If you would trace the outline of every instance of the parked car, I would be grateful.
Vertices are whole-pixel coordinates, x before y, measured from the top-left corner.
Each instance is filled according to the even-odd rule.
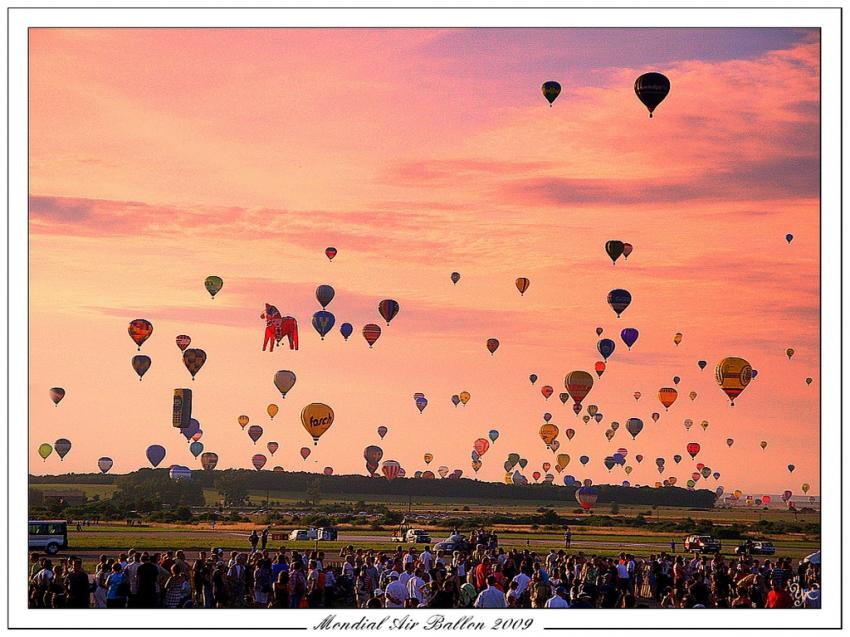
[[[308,530],[304,529],[297,529],[290,532],[288,539],[291,541],[306,541],[310,539]]]
[[[43,549],[50,555],[55,555],[60,549],[64,549],[68,547],[68,541],[67,522],[64,520],[31,520],[28,522],[29,532],[29,549]]]
[[[735,548],[735,554],[766,555],[775,555],[775,548],[770,541],[754,541],[752,542],[744,542]]]
[[[721,549],[721,542],[718,540],[707,535],[691,535],[684,539],[684,547],[685,551],[699,553],[720,553]]]

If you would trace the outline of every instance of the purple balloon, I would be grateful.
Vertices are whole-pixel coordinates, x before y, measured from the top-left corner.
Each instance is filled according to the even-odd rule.
[[[164,458],[166,454],[165,448],[160,445],[152,445],[147,448],[146,454],[147,458],[154,468],[157,467]]]
[[[621,331],[621,338],[626,345],[630,349],[633,344],[637,341],[639,335],[639,331],[635,328],[626,328]]]

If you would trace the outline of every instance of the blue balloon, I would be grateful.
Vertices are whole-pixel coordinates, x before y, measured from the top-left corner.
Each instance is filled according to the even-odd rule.
[[[615,350],[615,344],[613,340],[605,338],[598,341],[597,348],[601,356],[607,361],[607,360]]]
[[[631,486],[628,480],[624,480],[622,483],[622,486],[627,487]]]
[[[353,332],[353,326],[349,323],[343,323],[340,327],[340,331],[346,341],[347,341],[349,337]]]
[[[635,328],[626,328],[621,331],[621,338],[626,345],[630,349],[633,344],[637,341],[639,335],[639,331]]]
[[[472,450],[471,455],[471,459],[474,461],[481,459],[479,454],[476,450]]]
[[[617,465],[624,465],[625,463],[625,459],[623,455],[619,453],[615,453],[612,457]]]
[[[167,454],[165,448],[160,445],[152,445],[147,448],[146,454],[147,458],[153,467],[157,467]]]
[[[172,480],[177,481],[186,480],[191,478],[191,471],[188,467],[181,465],[175,465],[170,468],[169,476]]]
[[[315,313],[312,318],[312,324],[314,328],[320,335],[322,339],[332,328],[335,323],[335,318],[333,314],[324,310],[322,310]]]
[[[323,309],[332,301],[335,295],[335,289],[329,285],[319,285],[316,290],[316,297]]]
[[[184,435],[187,441],[191,439],[193,435],[199,431],[200,427],[199,423],[196,419],[192,418],[188,426],[184,428],[180,428],[180,433]]]
[[[581,464],[586,465],[589,461],[589,457],[585,455],[584,455],[579,458]]]
[[[543,418],[546,423],[549,423],[552,417],[552,414],[548,412],[546,412],[545,414],[544,412]]]
[[[786,241],[790,244],[794,237],[793,234],[789,234],[791,233],[787,234],[786,235]]]
[[[568,486],[572,485],[576,480],[574,476],[570,475],[565,475],[563,479],[564,485]]]
[[[607,297],[608,303],[615,312],[619,318],[622,313],[630,304],[632,300],[632,296],[627,290],[621,289],[615,289],[610,291]]]
[[[488,433],[488,437],[490,438],[491,442],[495,442],[499,437],[499,432],[496,430],[490,430]]]
[[[198,441],[193,441],[189,446],[190,451],[194,457],[198,457],[202,452],[204,448],[203,444]]]

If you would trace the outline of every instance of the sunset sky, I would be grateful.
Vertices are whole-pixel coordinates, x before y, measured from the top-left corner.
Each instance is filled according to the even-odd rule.
[[[32,473],[93,472],[101,455],[114,458],[114,474],[148,466],[144,450],[153,443],[168,448],[163,465],[201,466],[171,422],[172,389],[191,386],[205,450],[219,454],[219,468],[244,467],[273,440],[281,444],[265,468],[364,473],[363,447],[377,443],[408,472],[445,465],[471,476],[471,443],[496,428],[501,436],[484,456],[478,479],[503,480],[505,456],[514,450],[529,460],[525,475],[556,459],[537,435],[548,410],[572,463],[561,473],[616,484],[627,478],[620,466],[609,474],[602,459],[625,446],[631,483],[648,484],[674,475],[682,486],[700,461],[722,474],[696,486],[775,494],[807,483],[819,494],[819,42],[817,29],[439,29],[114,30],[30,29],[30,469]],[[598,325],[618,346],[583,405],[597,404],[604,421],[585,424],[557,397],[570,370],[594,370]],[[300,350],[261,352],[266,301],[299,319]],[[760,374],[731,406],[714,379],[714,365],[725,356],[745,357]],[[635,77],[650,70],[667,74],[673,87],[651,120],[632,90]],[[300,423],[300,409],[312,401],[332,405],[337,419],[316,448]],[[320,283],[334,286],[336,327],[322,342],[310,324]],[[136,317],[153,322],[154,334],[141,348],[154,362],[141,383],[129,364],[137,352],[126,327]],[[174,339],[185,332],[208,361],[192,383]],[[62,437],[74,444],[62,463],[55,454],[42,463],[36,447]],[[612,288],[629,289],[633,303],[618,320],[605,300]],[[284,401],[271,382],[277,369],[293,369],[299,380]],[[633,243],[633,255],[612,265],[603,247],[610,238]],[[679,399],[666,413],[656,394],[680,375]],[[236,422],[241,413],[266,429],[256,447]],[[401,311],[388,328],[376,308],[385,297],[398,300]],[[539,86],[556,79],[564,89],[550,109]],[[371,351],[359,331],[372,321],[384,332]],[[224,288],[212,301],[202,282],[210,273],[224,278]],[[637,327],[641,335],[630,352],[619,337],[624,327]],[[624,429],[628,417],[642,418],[646,427],[634,441]],[[52,385],[68,390],[58,408],[47,397]],[[466,389],[470,403],[454,408],[450,397]],[[356,331],[345,343],[337,327],[346,320]],[[532,281],[523,297],[513,284],[520,275]],[[703,446],[694,462],[684,449],[691,440]],[[412,398],[425,392],[429,405],[420,415]],[[603,434],[614,419],[622,425],[610,443]],[[493,336],[502,342],[494,357],[484,345]],[[281,406],[273,423],[265,412],[269,402]],[[548,383],[556,393],[546,402],[539,390]],[[655,469],[655,457],[667,459],[663,477]],[[327,245],[340,251],[332,263],[324,255]],[[314,449],[305,462],[298,453],[303,445]],[[375,431],[382,424],[390,429],[382,442]]]

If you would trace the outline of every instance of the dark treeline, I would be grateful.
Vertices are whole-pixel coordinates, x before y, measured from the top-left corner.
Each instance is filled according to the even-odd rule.
[[[575,496],[576,486],[559,486],[542,484],[514,485],[465,479],[431,479],[398,478],[392,481],[358,475],[325,475],[302,472],[260,472],[243,469],[210,471],[192,471],[191,485],[174,483],[174,488],[194,491],[198,488],[215,488],[215,480],[228,473],[246,479],[249,490],[257,491],[264,490],[302,493],[317,486],[323,496],[396,496],[401,500],[407,497],[433,497],[439,499],[464,498],[486,500],[535,500],[576,505]],[[705,509],[714,506],[716,494],[708,490],[689,490],[676,487],[628,487],[601,484],[594,486],[599,492],[598,503],[653,505]],[[141,469],[126,475],[76,474],[30,476],[30,484],[107,484],[128,485],[140,480],[162,476],[167,478],[168,469]]]

